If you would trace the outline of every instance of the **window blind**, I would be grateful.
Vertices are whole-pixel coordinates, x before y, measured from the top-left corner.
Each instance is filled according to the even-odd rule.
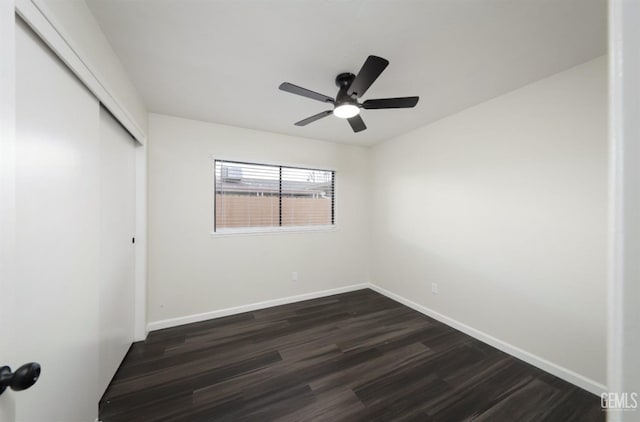
[[[335,171],[219,160],[215,160],[215,231],[222,231],[226,229],[295,227],[314,226],[329,226],[335,223]]]

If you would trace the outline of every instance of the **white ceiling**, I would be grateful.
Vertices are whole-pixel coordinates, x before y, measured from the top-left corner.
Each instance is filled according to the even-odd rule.
[[[519,87],[589,60],[606,52],[606,0],[108,0],[87,0],[90,7],[151,112],[332,141],[369,145],[388,139]],[[368,127],[366,131],[354,134],[347,122],[331,116],[304,127],[296,127],[292,123],[329,108],[323,103],[279,91],[279,83],[286,81],[334,97],[337,91],[333,80],[338,73],[348,71],[356,73],[370,53],[386,58],[391,63],[362,99],[419,95],[421,100],[413,110],[363,110],[362,115]]]

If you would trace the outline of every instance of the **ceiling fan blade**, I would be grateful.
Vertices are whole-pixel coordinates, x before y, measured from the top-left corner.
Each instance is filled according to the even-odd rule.
[[[415,106],[418,102],[419,98],[417,95],[412,97],[389,98],[381,99],[371,99],[366,101],[361,105],[365,109],[379,109],[402,108],[411,108]]]
[[[354,117],[347,119],[350,125],[354,132],[359,132],[364,130],[367,128],[361,116],[359,115],[354,116]]]
[[[302,120],[295,123],[296,126],[304,126],[315,121],[325,117],[333,113],[333,111],[331,110],[327,110]]]
[[[355,93],[358,98],[362,96],[389,64],[387,60],[376,56],[370,55],[365,62],[347,91],[348,95],[353,95]]]
[[[330,103],[334,103],[335,101],[334,99],[325,95],[303,88],[292,84],[287,82],[283,82],[279,87],[279,89],[290,93],[302,96],[313,99],[318,101]]]

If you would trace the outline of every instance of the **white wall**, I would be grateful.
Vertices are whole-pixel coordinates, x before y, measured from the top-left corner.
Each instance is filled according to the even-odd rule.
[[[346,286],[367,281],[369,217],[368,149],[159,115],[151,114],[149,118],[149,322],[154,322],[290,296]],[[332,169],[336,169],[336,230],[324,232],[257,235],[229,237],[209,234],[213,227],[213,157],[258,162],[279,163]],[[294,271],[299,272],[299,281],[293,282],[290,275]]]
[[[576,373],[600,385],[605,383],[606,321],[607,97],[606,59],[601,57],[376,146],[372,153],[373,239],[372,282],[397,294]],[[439,283],[439,295],[431,294],[431,282]]]

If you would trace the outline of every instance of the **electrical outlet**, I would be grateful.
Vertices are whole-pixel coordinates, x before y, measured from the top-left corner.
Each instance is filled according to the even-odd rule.
[[[438,294],[438,283],[432,283],[431,286],[432,294]]]
[[[294,281],[298,281],[298,272],[292,272],[291,275],[291,280]]]

